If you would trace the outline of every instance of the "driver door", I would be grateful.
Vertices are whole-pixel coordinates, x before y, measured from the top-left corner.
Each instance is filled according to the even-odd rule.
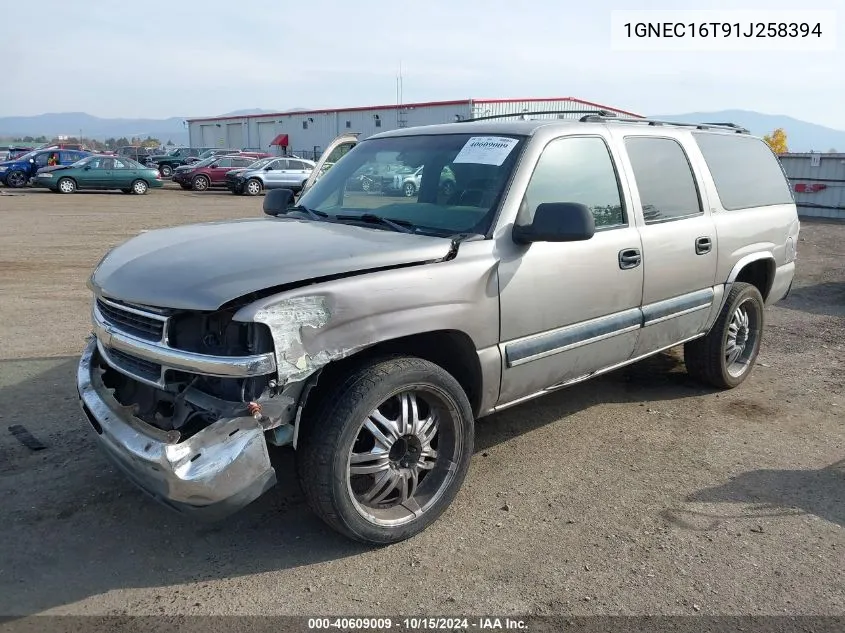
[[[641,302],[643,293],[642,245],[630,199],[618,178],[615,159],[607,139],[600,135],[558,137],[544,147],[523,197],[516,223],[530,221],[539,203],[578,202],[591,208],[597,230],[590,240],[571,242],[536,242],[524,247],[513,243],[509,232],[501,237],[503,253],[499,266],[501,325],[500,347],[504,365],[499,404],[507,403],[584,378],[599,370],[627,360],[633,354],[642,324]]]

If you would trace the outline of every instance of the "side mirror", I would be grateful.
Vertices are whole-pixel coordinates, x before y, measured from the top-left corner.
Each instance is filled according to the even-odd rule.
[[[88,164],[87,163],[84,167],[85,172],[86,171],[91,169],[91,166]]]
[[[209,168],[217,168],[218,166],[218,164],[216,163],[211,163],[209,166]]]
[[[276,216],[285,212],[292,204],[294,200],[294,192],[289,189],[272,189],[266,192],[263,204],[263,210],[266,215]]]
[[[269,171],[273,169],[273,166],[271,165],[269,165],[264,168],[265,171]]]
[[[582,241],[591,239],[595,233],[595,225],[592,213],[587,206],[579,203],[561,202],[563,203],[543,203],[538,205],[531,224],[514,226],[512,234],[515,241],[521,244],[529,244],[535,242],[561,242]]]

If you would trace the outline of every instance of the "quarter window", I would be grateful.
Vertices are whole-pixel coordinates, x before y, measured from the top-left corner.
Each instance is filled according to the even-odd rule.
[[[777,158],[768,146],[761,140],[749,135],[716,133],[693,133],[711,174],[720,200],[724,209],[732,210],[781,204],[790,204],[794,202],[789,185]]]
[[[586,205],[592,212],[597,230],[613,228],[627,225],[626,216],[622,203],[619,184],[613,162],[606,144],[601,137],[569,137],[552,141],[545,148],[534,170],[522,204],[520,223],[530,221],[538,205],[545,203],[578,203]]]
[[[626,137],[625,144],[632,167],[636,184],[639,194],[645,220],[647,224],[694,216],[703,213],[695,180],[687,156],[679,143],[671,138],[643,137]]]

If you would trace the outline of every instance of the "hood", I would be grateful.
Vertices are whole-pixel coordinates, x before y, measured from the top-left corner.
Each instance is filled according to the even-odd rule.
[[[28,164],[28,161],[22,161],[14,159],[9,160],[0,162],[0,166],[5,167],[10,167],[24,165]]]
[[[54,171],[67,169],[71,167],[70,165],[57,165],[53,166],[48,166],[42,167],[38,169],[37,174],[45,173],[50,172],[54,172]]]
[[[269,217],[199,224],[151,231],[140,235],[113,249],[95,269],[92,280],[95,291],[130,303],[180,309],[210,311],[244,295],[274,287],[332,275],[361,272],[377,268],[421,263],[447,257],[453,242],[448,238],[416,235],[350,225]]]

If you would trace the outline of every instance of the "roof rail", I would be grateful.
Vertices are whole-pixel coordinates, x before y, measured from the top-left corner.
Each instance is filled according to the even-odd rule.
[[[565,114],[580,115],[593,115],[605,118],[615,118],[616,116],[612,111],[598,109],[600,110],[560,110],[544,111],[522,112],[507,114],[501,114],[457,120],[456,122],[473,122],[515,117],[523,117],[541,115],[548,115],[552,114],[557,115]]]
[[[659,120],[646,118],[636,119],[620,119],[614,116],[609,117],[599,114],[588,114],[578,119],[582,122],[618,121],[628,123],[637,123],[646,124],[652,126],[666,126],[689,127],[703,130],[708,129],[716,129],[731,130],[737,133],[749,134],[750,131],[734,123],[686,123],[673,121]]]

